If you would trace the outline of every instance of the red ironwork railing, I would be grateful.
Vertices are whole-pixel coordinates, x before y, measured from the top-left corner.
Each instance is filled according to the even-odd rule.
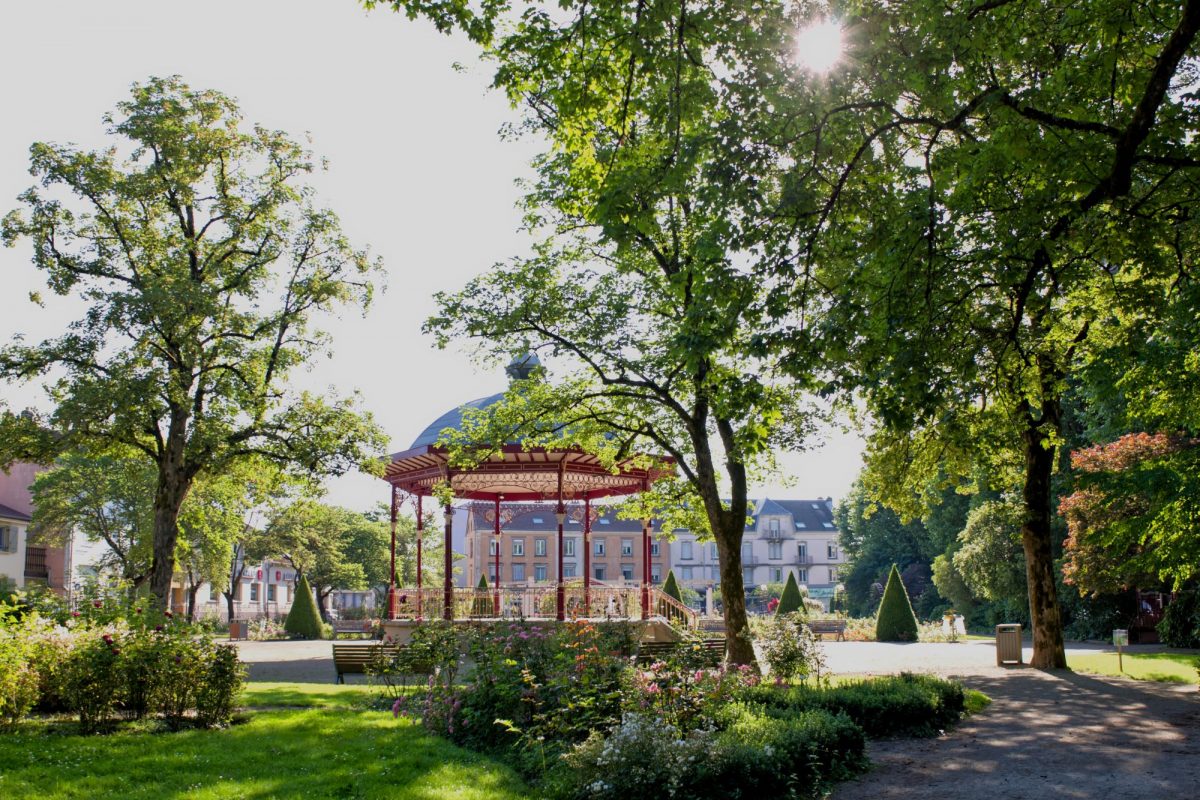
[[[452,595],[452,610],[454,619],[554,619],[556,615],[556,585],[550,584],[534,586],[512,586],[486,589],[454,588]],[[639,619],[641,615],[641,586],[592,585],[586,593],[581,582],[564,586],[565,618],[614,619]],[[396,618],[433,620],[444,618],[445,600],[443,588],[401,588],[396,590]],[[650,588],[650,617],[659,617],[694,628],[699,624],[697,612],[654,587]]]

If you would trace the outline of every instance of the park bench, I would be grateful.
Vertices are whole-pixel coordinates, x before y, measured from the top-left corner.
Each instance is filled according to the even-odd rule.
[[[682,646],[691,646],[686,642],[668,642],[646,641],[639,644],[635,661],[640,665],[645,666],[657,661],[666,659],[677,649]],[[726,653],[726,642],[724,638],[709,638],[698,641],[706,660],[713,666],[717,666],[724,660]]]
[[[393,658],[399,650],[399,646],[379,643],[332,643],[335,670],[337,674],[336,683],[344,684],[344,674],[365,674],[367,665],[380,658]]]
[[[845,631],[847,627],[847,622],[843,619],[815,619],[807,622],[806,624],[811,632],[823,640],[823,634],[835,634],[835,641],[845,641]]]
[[[370,633],[372,629],[372,624],[371,620],[358,619],[354,620],[349,619],[343,620],[333,620],[332,626],[335,633]]]

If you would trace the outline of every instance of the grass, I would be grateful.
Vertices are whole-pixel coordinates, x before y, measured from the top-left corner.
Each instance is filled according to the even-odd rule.
[[[529,790],[512,770],[500,763],[426,734],[420,727],[379,711],[347,712],[366,702],[366,687],[307,684],[249,684],[243,698],[246,705],[277,709],[253,711],[247,721],[226,730],[149,733],[129,729],[105,736],[75,735],[73,725],[31,725],[19,732],[5,736],[0,751],[0,797],[63,800],[70,798],[187,798],[191,800],[294,798],[386,798],[392,800],[514,800],[526,797]]]
[[[1198,656],[1194,653],[1136,653],[1124,652],[1123,657],[1124,672],[1119,670],[1116,650],[1097,652],[1068,654],[1068,666],[1077,672],[1113,676],[1122,676],[1140,680],[1180,683],[1197,683]]]

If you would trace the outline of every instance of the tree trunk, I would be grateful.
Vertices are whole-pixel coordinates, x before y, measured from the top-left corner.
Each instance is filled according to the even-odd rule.
[[[190,623],[195,621],[195,612],[196,600],[201,583],[189,584],[188,591],[188,597],[186,619]]]
[[[232,589],[223,593],[227,604],[227,621],[231,622],[235,620],[234,597],[235,597],[234,590]],[[237,584],[231,584],[235,586]]]
[[[1051,479],[1057,447],[1047,446],[1049,437],[1044,426],[1050,426],[1056,434],[1060,427],[1060,411],[1058,398],[1043,402],[1043,413],[1040,425],[1030,422],[1021,435],[1026,458],[1023,491],[1025,518],[1021,531],[1025,560],[1033,643],[1032,667],[1046,669],[1066,668],[1061,608],[1058,602],[1052,546],[1051,513]]]
[[[750,634],[745,601],[745,594],[740,554],[745,525],[743,520],[734,530],[734,525],[728,525],[725,530],[713,532],[718,551],[724,619],[726,632],[727,661],[732,664],[756,666],[756,659]]]
[[[173,419],[171,431],[159,462],[159,471],[154,503],[154,517],[151,577],[150,581],[151,589],[160,610],[169,610],[171,585],[175,570],[175,552],[178,536],[178,515],[191,484],[191,479],[187,474],[184,463],[184,429],[186,425],[186,415],[176,415],[180,419]]]
[[[329,623],[330,621],[326,605],[326,601],[329,594],[333,588],[323,591],[317,587],[315,592],[318,606],[319,614],[322,621]]]

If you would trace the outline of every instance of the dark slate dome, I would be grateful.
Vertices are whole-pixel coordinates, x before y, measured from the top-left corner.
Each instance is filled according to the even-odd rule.
[[[410,449],[435,445],[442,432],[447,429],[461,429],[465,410],[469,408],[481,410],[490,407],[501,400],[504,393],[502,392],[471,401],[445,412],[424,429],[411,445]],[[511,381],[528,379],[534,370],[542,365],[535,353],[528,352],[515,358],[504,368]]]

